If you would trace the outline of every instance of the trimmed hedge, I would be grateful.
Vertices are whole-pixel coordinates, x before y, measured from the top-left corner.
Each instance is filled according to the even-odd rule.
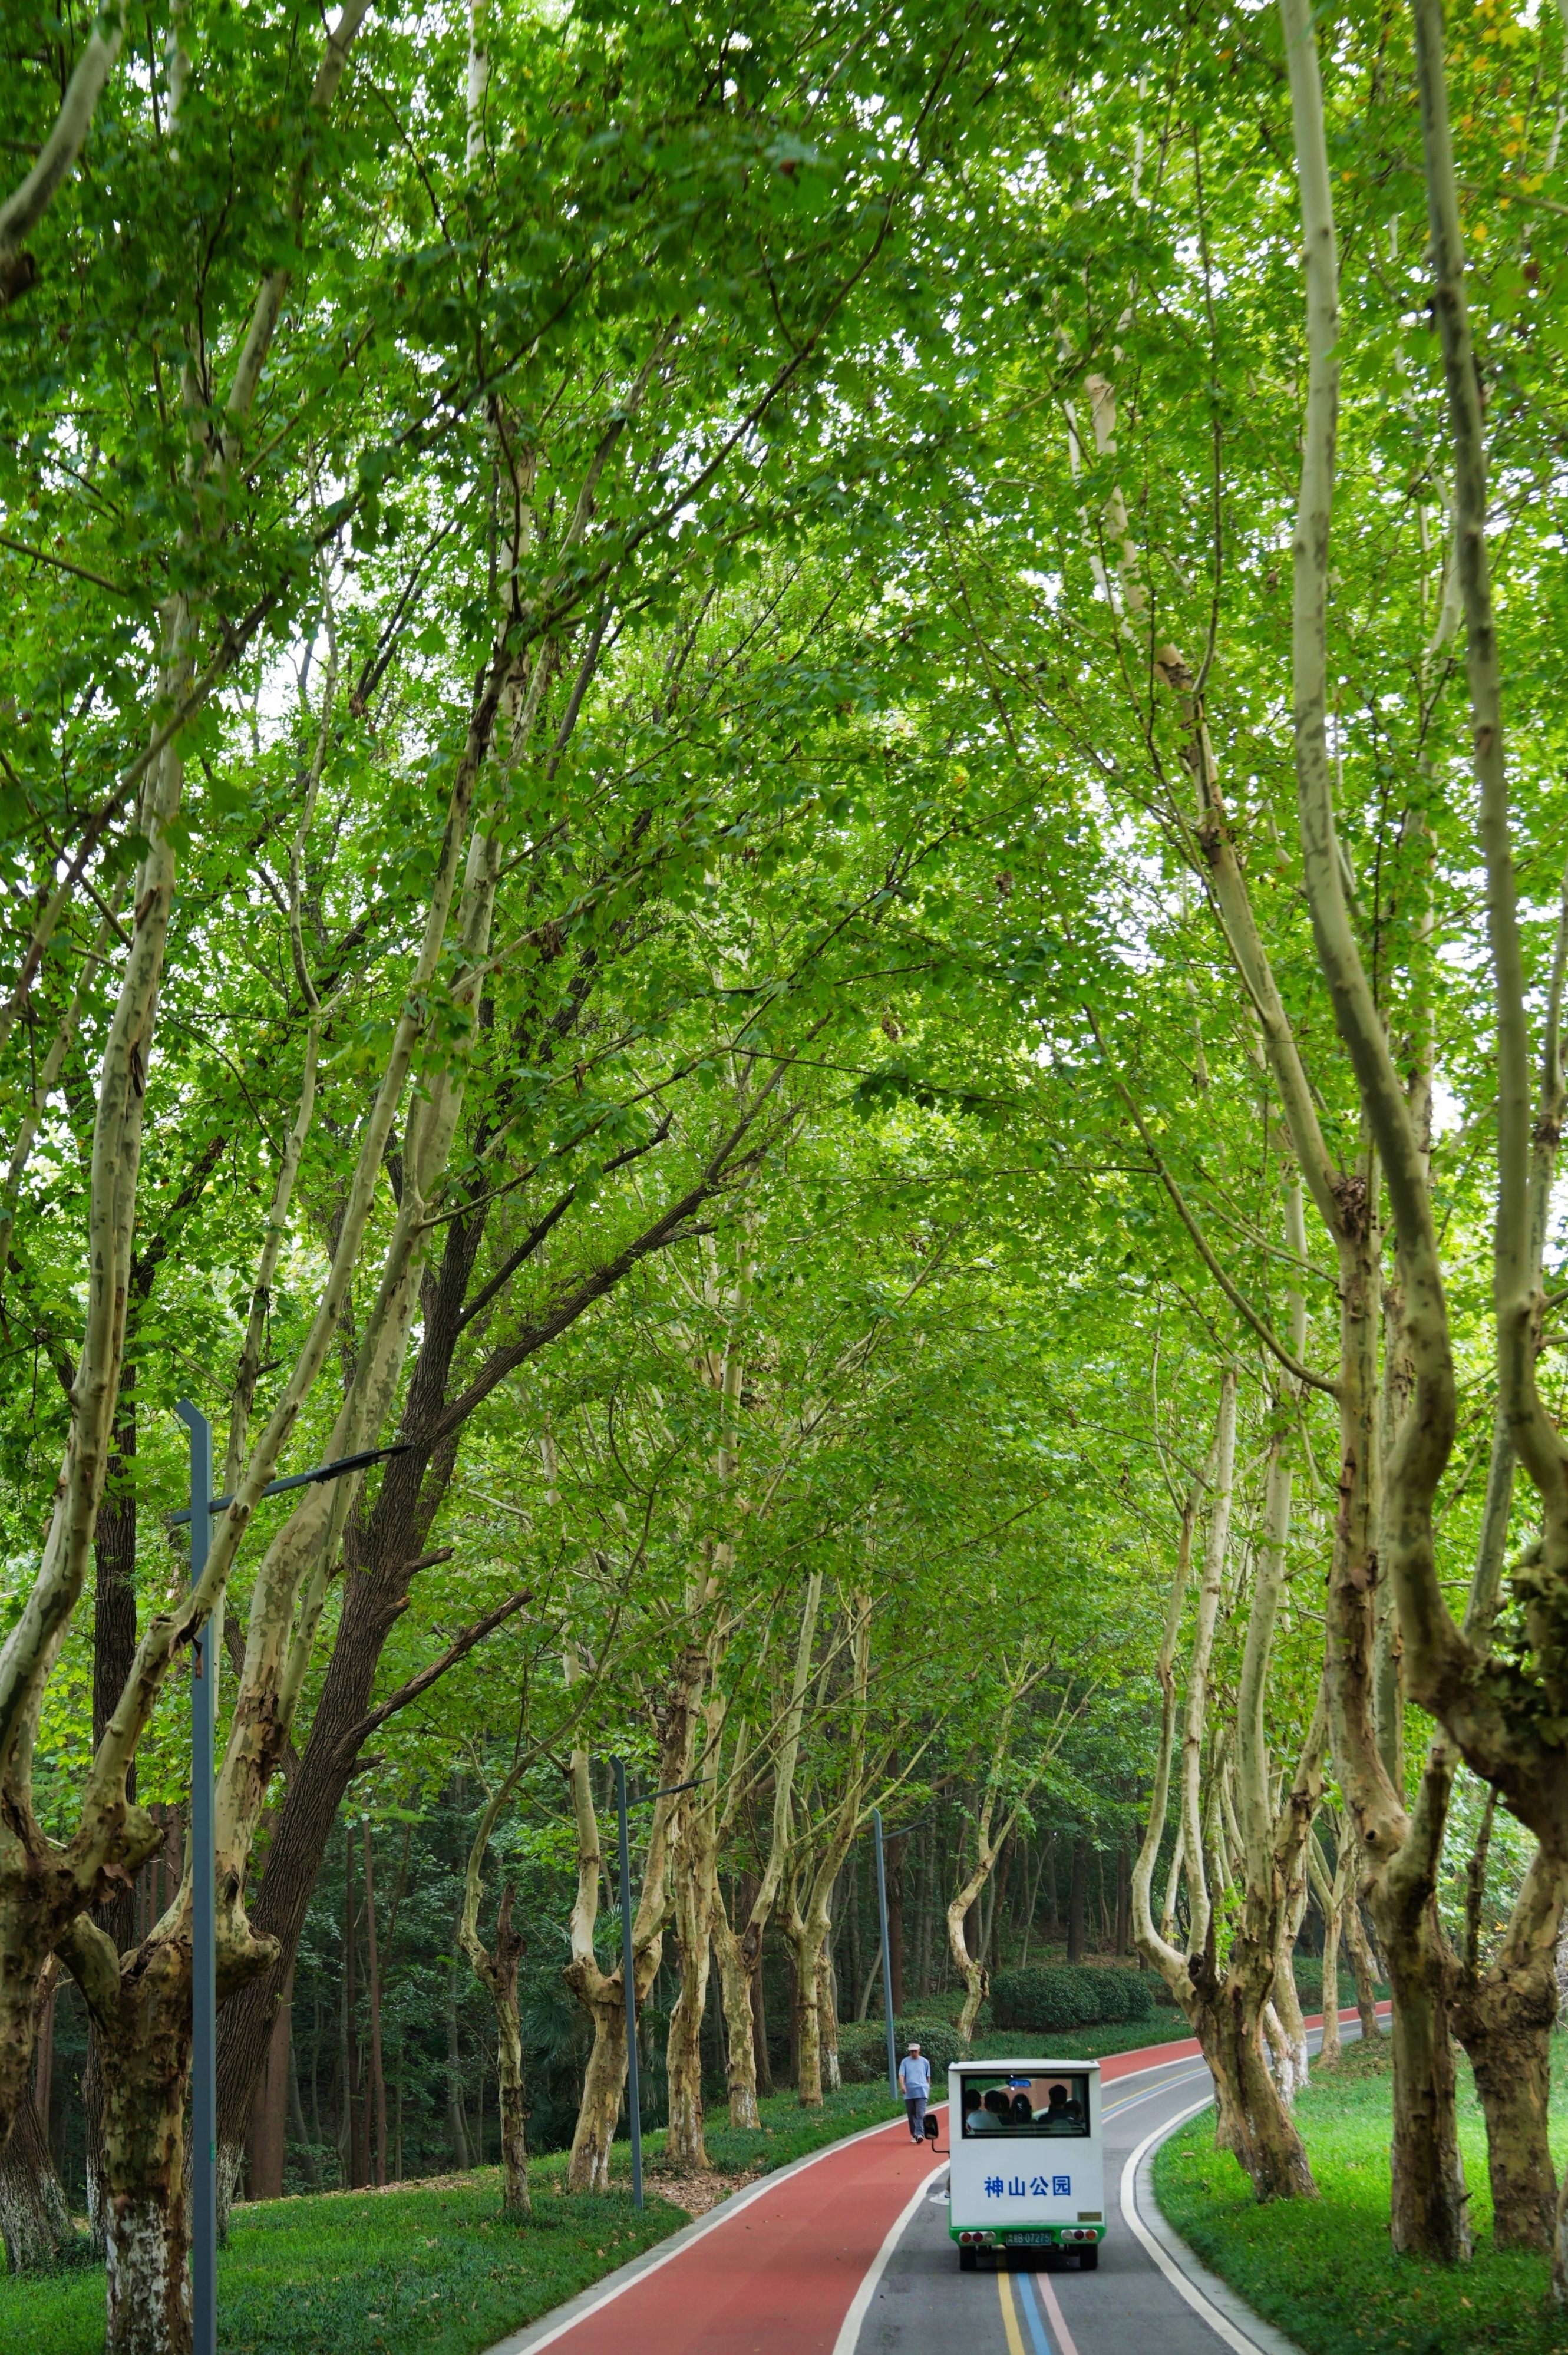
[[[991,1983],[991,2018],[997,2027],[1040,2032],[1061,2031],[1151,2019],[1157,2007],[1150,1975],[1131,1970],[1079,1966],[1014,1970],[998,1974]]]
[[[880,2018],[840,2024],[838,2033],[840,2073],[845,2083],[867,2083],[886,2080],[886,2026]],[[911,2041],[919,2041],[923,2055],[931,2062],[933,2095],[944,2098],[946,2072],[951,2064],[965,2055],[955,2027],[945,2021],[912,2018],[895,2021],[897,2055],[901,2062]]]

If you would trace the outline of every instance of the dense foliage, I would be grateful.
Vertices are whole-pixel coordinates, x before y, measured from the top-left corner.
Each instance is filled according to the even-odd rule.
[[[1564,24],[1500,0],[1455,9],[1445,61],[1467,269],[1443,262],[1430,7],[1283,16],[1223,0],[1174,14],[780,0],[737,9],[348,4],[330,27],[294,0],[160,0],[144,11],[10,8],[1,36],[0,567],[9,657],[0,701],[0,2125],[14,2131],[0,2200],[12,2264],[59,2253],[58,2173],[93,2235],[167,2246],[160,2318],[125,2247],[110,2346],[180,2345],[189,1973],[188,1668],[203,1625],[219,1659],[222,2195],[380,2181],[502,2158],[509,2214],[527,2208],[525,2147],[570,2148],[572,2189],[606,2189],[625,2062],[613,1761],[627,1767],[645,2108],[691,2170],[718,2103],[745,2134],[769,2085],[871,2082],[882,1963],[869,1824],[888,1834],[891,2000],[937,2044],[1185,2011],[1236,2102],[1221,2128],[1265,2199],[1312,2191],[1290,2106],[1306,2058],[1291,1954],[1395,1993],[1397,2084],[1453,2106],[1447,2026],[1477,2052],[1503,1989],[1545,1990],[1568,1878],[1561,1343],[1562,652]],[[223,1513],[191,1592],[182,1399],[210,1418]],[[1488,2113],[1493,2161],[1520,2137],[1535,2247],[1557,2196],[1544,2137]],[[344,1479],[268,1497],[272,1479],[385,1449]],[[1512,767],[1488,771],[1494,636]],[[170,2127],[152,2165],[134,2129],[154,2080]]]

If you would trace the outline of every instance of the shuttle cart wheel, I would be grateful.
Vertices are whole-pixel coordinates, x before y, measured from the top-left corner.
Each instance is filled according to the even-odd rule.
[[[1093,2271],[1098,2269],[1099,2258],[1099,2246],[1097,2243],[1079,2248],[1079,2270],[1083,2271]]]
[[[977,2270],[977,2251],[973,2247],[960,2246],[958,2253],[960,2270],[972,2273]]]

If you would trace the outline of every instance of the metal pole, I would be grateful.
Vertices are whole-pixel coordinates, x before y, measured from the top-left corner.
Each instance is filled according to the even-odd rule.
[[[217,2355],[216,2286],[217,2213],[214,1750],[217,1689],[216,1662],[210,1616],[193,1645],[191,1718],[191,1843],[193,1890],[192,2073],[192,2355]],[[191,1583],[196,1586],[206,1566],[209,1549],[212,1484],[212,1431],[207,1417],[187,1399],[175,1409],[189,1431]]]
[[[627,2094],[635,2207],[640,2211],[644,2206],[634,1950],[631,1903],[625,1763],[616,1760],[615,1774],[619,1841],[619,1876],[627,2051]]]
[[[895,2100],[899,2097],[894,2018],[890,1961],[889,1924],[881,1816],[880,1809],[873,1809],[874,1843],[880,1913],[881,1972],[882,1977],[890,2092]]]

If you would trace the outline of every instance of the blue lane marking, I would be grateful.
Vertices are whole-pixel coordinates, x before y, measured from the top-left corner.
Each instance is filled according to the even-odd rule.
[[[1031,2336],[1036,2355],[1052,2355],[1051,2346],[1045,2330],[1041,2315],[1040,2294],[1033,2274],[1029,2272],[1020,2277],[1027,2286],[1020,2297]]]

